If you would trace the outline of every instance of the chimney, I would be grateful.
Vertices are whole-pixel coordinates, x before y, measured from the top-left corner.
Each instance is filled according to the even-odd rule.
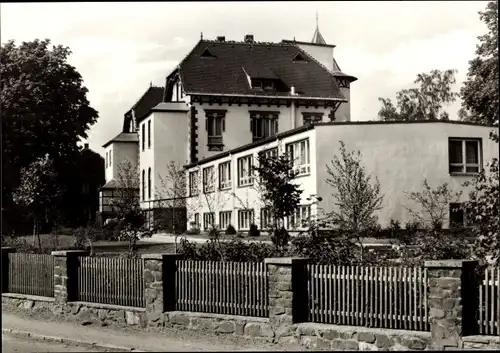
[[[248,34],[246,34],[244,38],[244,42],[247,43],[253,43],[254,41],[254,35]]]
[[[87,143],[84,144],[84,149],[87,150],[89,149],[89,144]]]
[[[295,95],[295,88],[293,85],[291,88],[291,93],[290,91],[291,95]]]
[[[225,42],[225,36],[218,36],[217,39],[217,41],[224,42]]]

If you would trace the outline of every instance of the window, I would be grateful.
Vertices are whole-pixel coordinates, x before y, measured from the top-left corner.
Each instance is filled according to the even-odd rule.
[[[148,198],[150,201],[151,197],[151,169],[149,166],[148,171]]]
[[[215,227],[215,215],[212,211],[211,213],[205,213],[203,214],[204,230],[208,230],[211,228]]]
[[[227,228],[231,223],[231,218],[232,212],[230,211],[221,211],[219,214],[219,219],[220,229],[227,229]]]
[[[106,156],[104,157],[106,157],[105,162],[105,168],[108,168],[108,153],[110,152],[106,152]]]
[[[194,171],[189,173],[189,195],[192,196],[199,196],[198,181],[199,178],[198,171]]]
[[[212,166],[213,167],[208,167],[203,169],[203,190],[204,194],[212,192],[215,190],[215,182],[214,167]]]
[[[312,124],[317,122],[321,122],[323,117],[323,113],[319,112],[304,112],[302,113],[303,117],[303,125],[312,125]]]
[[[219,164],[219,189],[222,190],[231,188],[231,164],[230,162],[227,162]]]
[[[279,112],[252,111],[250,111],[251,123],[251,127],[252,137],[254,142],[268,137],[275,136],[278,132],[278,116]]]
[[[142,138],[142,151],[146,150],[145,149],[145,124],[141,124]]]
[[[195,228],[198,229],[200,228],[200,217],[199,213],[195,213],[194,216],[194,220]]]
[[[261,156],[265,159],[267,159],[276,158],[278,155],[278,148],[270,148],[272,149],[268,149],[261,152]]]
[[[205,110],[206,120],[206,128],[208,139],[208,143],[209,151],[216,150],[222,150],[221,148],[223,145],[223,139],[222,134],[225,130],[225,116],[226,110]]]
[[[145,180],[145,171],[143,168],[142,173],[142,199],[144,202],[145,198],[146,183]]]
[[[252,156],[247,156],[238,159],[238,186],[241,187],[250,185],[253,183],[252,174],[251,176],[252,168]]]
[[[460,203],[450,203],[449,208],[449,218],[450,228],[455,227],[462,227],[467,226],[467,221],[465,217],[464,211],[462,208],[462,204]]]
[[[253,224],[254,219],[254,214],[253,210],[239,210],[238,213],[238,229],[242,230],[246,230],[250,229],[250,225]]]
[[[151,120],[148,120],[148,132],[147,130],[148,138],[148,149],[152,148],[151,147]]]
[[[299,175],[305,175],[310,173],[310,159],[309,152],[310,154],[309,144],[309,140],[303,140],[298,142],[292,143],[287,145],[287,149],[290,159],[293,163],[293,170]]]
[[[109,167],[113,166],[112,165],[112,150],[110,150],[109,153]]]
[[[293,229],[302,228],[307,228],[309,224],[309,222],[311,215],[311,209],[310,205],[306,206],[298,206],[294,213],[288,219],[288,227]]]
[[[449,170],[450,174],[459,173],[478,173],[480,169],[481,153],[480,139],[465,139],[451,138],[449,141]]]
[[[274,221],[273,220],[273,216],[270,209],[266,208],[262,208],[261,211],[261,229],[270,229],[273,225]]]

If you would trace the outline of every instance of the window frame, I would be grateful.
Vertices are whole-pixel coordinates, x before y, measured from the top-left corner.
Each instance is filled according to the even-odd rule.
[[[252,223],[253,225],[254,223],[255,217],[255,213],[253,209],[239,209],[238,212],[238,230],[249,230]],[[242,227],[242,215],[248,213],[249,215],[248,219],[247,217],[248,223],[248,228],[244,227]]]
[[[199,214],[198,212],[194,214],[194,219],[195,227],[196,229],[200,229],[201,228],[200,219],[200,212]]]
[[[311,154],[310,143],[309,138],[305,138],[300,140],[292,142],[286,144],[286,152],[288,157],[292,163],[292,168],[297,177],[310,175],[311,169]],[[300,157],[301,159],[301,150],[300,150],[302,142],[305,142],[305,149],[307,153],[304,154],[307,163],[301,164]],[[295,157],[295,146],[297,146],[298,153],[298,157]],[[299,158],[299,163],[296,163],[296,158]]]
[[[145,201],[146,188],[145,179],[145,169],[142,169],[142,201]]]
[[[219,214],[219,226],[221,230],[223,229],[227,229],[228,226],[231,225],[232,219],[232,211],[220,211]],[[223,219],[228,222],[225,224],[226,222],[223,222]]]
[[[189,195],[190,197],[199,196],[199,171],[197,170],[193,170],[195,171],[190,171],[188,176],[189,178],[188,183],[189,181]]]
[[[455,202],[449,204],[449,221],[448,228],[452,228],[452,223],[453,223],[459,227],[460,227],[464,228],[469,226],[469,223],[467,219],[466,214],[462,208],[463,202]],[[456,224],[456,222],[452,222],[452,215],[460,212],[462,220],[461,224]],[[458,208],[458,211],[455,211],[454,208]]]
[[[148,120],[147,125],[148,144],[148,149],[151,149],[151,120]]]
[[[151,171],[151,167],[149,167],[148,170],[148,187],[147,185],[148,193],[148,200],[151,200],[151,173],[152,175]]]
[[[141,135],[142,139],[141,144],[143,153],[145,150],[145,123],[142,123],[141,126]]]
[[[483,157],[482,138],[460,137],[449,137],[448,142],[448,160],[449,174],[453,176],[454,175],[474,175],[478,173],[482,170],[482,165]],[[461,151],[462,163],[451,163],[451,142],[460,142],[462,146]],[[473,142],[477,143],[477,159],[478,163],[467,163],[467,150],[466,148],[467,142]],[[467,172],[467,167],[472,168],[477,167],[477,171],[471,172]],[[461,167],[463,171],[452,171],[452,167]]]
[[[275,136],[279,133],[279,111],[249,111],[250,115],[250,130],[252,134],[252,141],[254,142],[259,141],[263,139]],[[259,124],[263,124],[260,127],[260,135],[257,135]]]
[[[205,109],[205,127],[207,135],[207,145],[209,148],[209,152],[213,148],[220,151],[223,146],[223,134],[225,131],[225,117],[227,110],[219,109]],[[216,130],[219,125],[220,127],[220,133]]]
[[[270,208],[268,207],[262,207],[260,211],[260,228],[263,230],[268,230],[272,227],[274,222],[274,218]]]
[[[252,154],[241,157],[240,156],[237,160],[237,179],[238,187],[247,187],[253,185],[253,177],[252,173],[253,165],[253,154]],[[242,170],[240,170],[240,161],[246,160],[247,158],[250,161],[247,166],[249,168],[248,172],[248,176],[244,177],[242,177]]]
[[[287,225],[288,229],[295,230],[302,230],[307,229],[310,225],[312,212],[311,208],[311,204],[307,205],[298,205],[293,214],[287,218]],[[304,219],[304,213],[306,216]],[[301,211],[305,210],[305,212]],[[303,223],[306,222],[306,224]],[[299,223],[300,220],[300,225]]]
[[[208,226],[212,225],[212,228],[215,228],[215,213],[213,212],[204,212],[203,215],[203,230],[206,231],[210,229]],[[211,218],[212,222],[210,224],[209,222],[209,218]],[[208,223],[207,221],[208,219]],[[210,217],[207,217],[208,216]]]
[[[323,121],[324,113],[322,112],[302,112],[303,124],[301,125],[306,126],[307,124],[311,124],[311,125],[315,123],[321,122]]]
[[[223,162],[218,165],[218,174],[219,186],[219,190],[226,190],[231,189],[232,185],[231,170],[231,161],[226,161],[228,162]],[[223,181],[223,177],[227,177],[227,179]],[[225,166],[227,170],[223,170]]]
[[[215,172],[215,168],[214,166],[210,166],[202,169],[202,175],[203,193],[206,194],[214,192],[216,183],[215,180],[216,177]],[[211,171],[211,182],[209,185],[208,183],[209,171]]]

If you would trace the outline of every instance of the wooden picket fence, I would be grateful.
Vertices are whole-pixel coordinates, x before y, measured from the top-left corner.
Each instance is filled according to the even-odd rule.
[[[176,310],[183,311],[188,311],[259,317],[268,317],[267,276],[266,266],[262,263],[220,262],[177,260],[176,285],[177,297]]]
[[[54,297],[54,260],[53,256],[45,254],[10,253],[8,253],[9,264],[8,292],[13,293],[50,297]]]
[[[483,335],[500,335],[500,268],[489,268],[485,269],[483,276],[480,281],[479,286],[479,302],[478,315],[479,333]]]
[[[430,329],[428,321],[427,292],[427,272],[425,268],[377,267],[343,266],[325,265],[308,265],[309,278],[308,282],[309,298],[309,321],[320,323],[361,326],[380,328],[426,331]]]
[[[124,306],[137,307],[145,307],[144,290],[144,280],[143,278],[144,268],[142,259],[134,259],[119,257],[79,257],[78,280],[78,300],[81,301]]]

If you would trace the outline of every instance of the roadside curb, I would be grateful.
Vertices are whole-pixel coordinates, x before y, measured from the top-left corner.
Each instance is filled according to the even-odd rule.
[[[2,334],[8,334],[13,336],[17,338],[28,338],[39,341],[46,341],[66,344],[98,348],[116,351],[127,352],[149,352],[147,351],[139,350],[134,348],[117,346],[104,344],[99,344],[95,342],[91,342],[72,339],[62,337],[52,336],[37,334],[30,332],[11,329],[2,328]]]

